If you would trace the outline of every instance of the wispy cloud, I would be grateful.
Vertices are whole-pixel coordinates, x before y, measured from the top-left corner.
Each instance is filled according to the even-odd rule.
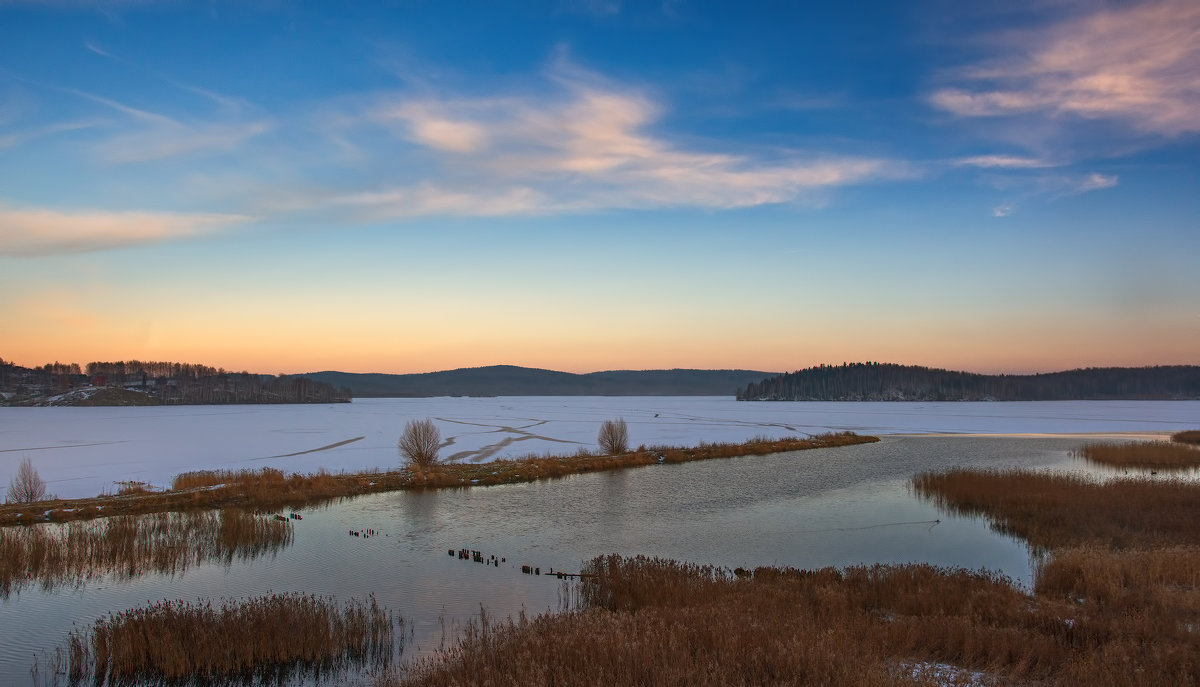
[[[234,149],[247,140],[271,130],[275,123],[265,118],[249,120],[220,118],[210,121],[185,122],[163,114],[133,107],[109,98],[73,89],[62,90],[99,104],[126,116],[126,125],[119,127],[117,132],[95,143],[93,147],[103,160],[113,163],[145,162],[186,155],[220,153]]]
[[[1159,0],[1103,9],[1005,41],[1006,53],[996,60],[958,71],[946,86],[932,93],[930,100],[934,106],[962,116],[976,117],[1041,112],[1055,116],[1113,120],[1140,132],[1171,136],[1200,131],[1200,4],[1192,0]]]
[[[97,126],[97,122],[81,121],[67,121],[16,131],[0,133],[0,149],[18,146],[30,141],[57,134],[93,128]]]
[[[1055,164],[1043,159],[1009,155],[985,155],[960,158],[952,162],[956,166],[964,166],[991,169],[1033,169],[1057,166]]]
[[[796,201],[817,190],[909,174],[906,165],[892,160],[775,150],[768,156],[706,151],[681,145],[656,132],[665,108],[645,94],[570,66],[550,71],[551,90],[537,95],[464,98],[438,95],[394,96],[372,105],[363,119],[382,125],[433,161],[422,182],[398,184],[347,194],[332,203],[372,208],[374,216],[428,214],[523,214],[683,207],[721,209]]]
[[[124,58],[105,49],[90,41],[85,41],[83,45],[87,50],[133,70],[149,75],[174,87],[200,96],[213,102],[226,112],[230,114],[238,114],[247,108],[247,104],[239,99],[181,81],[159,70],[147,67]]]
[[[124,246],[165,241],[216,232],[232,224],[245,221],[250,218],[235,215],[96,211],[66,212],[37,208],[13,208],[0,206],[0,225],[5,229],[0,235],[0,255],[18,257],[42,256],[55,254],[89,252]]]
[[[1083,174],[1055,173],[1051,174],[1042,173],[1022,176],[1009,175],[992,177],[989,182],[995,188],[1009,194],[1015,194],[1022,202],[1037,198],[1051,202],[1064,198],[1115,187],[1119,184],[1119,176],[1094,172]],[[993,217],[1002,218],[1012,215],[1018,208],[1018,200],[1008,200],[992,208],[991,213]]]
[[[1111,188],[1117,186],[1119,181],[1119,177],[1115,175],[1107,175],[1099,173],[1091,173],[1081,178],[1075,179],[1069,186],[1068,192],[1072,194],[1078,194],[1096,190]]]

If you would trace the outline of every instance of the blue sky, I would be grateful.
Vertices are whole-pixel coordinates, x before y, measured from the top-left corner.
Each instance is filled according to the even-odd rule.
[[[582,1],[502,3],[360,3],[0,0],[0,321],[7,322],[0,356],[25,364],[124,358],[185,360],[270,373],[331,369],[402,372],[501,363],[575,370],[675,367],[793,369],[831,361],[880,360],[984,371],[1032,372],[1083,366],[1200,363],[1200,6],[1195,1],[968,3],[730,3]]]

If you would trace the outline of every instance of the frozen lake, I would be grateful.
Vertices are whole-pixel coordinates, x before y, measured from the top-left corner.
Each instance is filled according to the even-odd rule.
[[[125,408],[0,408],[0,478],[5,479],[27,455],[61,496],[84,496],[112,489],[115,480],[136,479],[162,484],[185,469],[275,466],[292,471],[347,470],[398,465],[395,441],[407,419],[432,417],[448,442],[442,455],[463,461],[592,447],[602,419],[624,417],[634,444],[681,444],[839,430],[885,435],[877,444],[579,475],[553,481],[461,490],[376,494],[304,510],[291,547],[250,560],[197,564],[177,574],[148,574],[130,579],[109,576],[66,587],[22,586],[0,602],[0,684],[32,684],[31,660],[54,650],[73,627],[84,627],[105,614],[167,599],[242,598],[274,591],[375,598],[406,618],[411,652],[428,653],[482,608],[497,616],[557,609],[563,588],[554,578],[520,574],[521,564],[576,572],[583,561],[607,553],[655,555],[730,567],[768,565],[807,567],[916,561],[999,571],[1028,586],[1033,565],[1023,543],[991,531],[984,520],[947,514],[910,494],[907,481],[915,472],[960,466],[1041,468],[1097,472],[1070,453],[1093,436],[1154,435],[1200,426],[1200,402],[886,403],[739,403],[729,398],[544,398],[372,399],[331,406],[228,406]],[[466,547],[507,559],[499,568],[447,557],[447,550]],[[377,530],[370,539],[348,536],[349,530]]]
[[[407,420],[433,417],[444,438],[443,459],[477,461],[536,453],[572,454],[579,448],[594,448],[600,422],[621,416],[628,422],[631,444],[693,445],[702,441],[741,441],[757,435],[779,436],[844,430],[880,435],[925,433],[992,434],[1162,433],[1200,427],[1200,402],[845,403],[737,402],[731,397],[501,397],[495,398],[361,399],[350,404],[75,408],[0,408],[0,485],[6,485],[23,457],[30,458],[52,492],[66,498],[91,496],[116,490],[115,481],[136,480],[164,487],[174,475],[190,470],[277,467],[290,472],[386,469],[400,464],[395,444]]]
[[[34,581],[0,601],[0,684],[30,684],[33,656],[49,656],[73,628],[84,628],[105,614],[164,600],[244,598],[274,591],[365,598],[368,594],[404,617],[411,640],[405,654],[425,654],[454,638],[455,630],[485,607],[493,618],[558,609],[565,584],[552,577],[521,574],[522,565],[573,572],[587,559],[609,553],[644,554],[729,567],[771,565],[804,567],[921,561],[942,565],[997,570],[1028,586],[1031,578],[1031,558],[1022,542],[992,531],[983,520],[944,513],[909,493],[908,480],[917,471],[962,466],[1044,468],[1090,472],[1070,451],[1086,440],[1068,437],[890,436],[875,444],[585,474],[550,481],[469,489],[375,494],[308,509],[295,524],[294,543],[275,554],[229,563],[198,563],[177,574],[148,574],[129,579],[108,575],[82,584],[45,589]],[[446,554],[461,547],[505,558],[500,566],[486,566]],[[346,675],[326,684],[370,683]],[[379,532],[372,538],[348,536],[348,530]]]

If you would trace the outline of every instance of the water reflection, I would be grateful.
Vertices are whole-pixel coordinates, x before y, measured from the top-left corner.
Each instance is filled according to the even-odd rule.
[[[0,528],[0,600],[36,580],[47,592],[61,585],[78,587],[98,578],[129,580],[153,573],[171,575],[181,574],[193,565],[214,562],[229,566],[235,561],[248,561],[291,544],[293,537],[292,523],[234,510],[110,517],[92,521]]]
[[[908,481],[916,472],[954,467],[1037,468],[1091,472],[1089,467],[1069,455],[1083,440],[1066,438],[888,437],[877,444],[676,465],[656,465],[615,473],[596,473],[543,482],[474,489],[374,494],[306,511],[295,525],[295,543],[274,555],[198,565],[174,575],[150,575],[113,584],[86,583],[75,592],[33,590],[0,602],[0,682],[27,683],[30,654],[59,644],[73,625],[156,600],[210,598],[294,591],[342,599],[374,597],[404,617],[413,655],[436,649],[446,636],[485,607],[494,618],[559,609],[563,583],[553,577],[521,574],[521,565],[578,573],[582,562],[606,553],[645,554],[725,567],[790,566],[799,568],[922,561],[937,565],[996,570],[1028,586],[1033,571],[1025,543],[993,532],[981,518],[947,515],[909,493]],[[461,547],[506,559],[499,567],[483,565],[446,554]],[[347,534],[368,529],[381,533],[368,539]]]

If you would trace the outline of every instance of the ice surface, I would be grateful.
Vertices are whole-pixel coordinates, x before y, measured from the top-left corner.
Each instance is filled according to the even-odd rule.
[[[29,457],[54,494],[72,499],[115,490],[117,481],[135,480],[165,487],[174,475],[191,470],[275,467],[288,471],[387,469],[401,464],[395,444],[407,420],[433,417],[444,438],[442,457],[460,461],[478,461],[536,453],[571,454],[581,447],[594,449],[600,422],[621,416],[628,422],[631,444],[693,445],[702,441],[741,441],[757,435],[778,436],[846,430],[872,434],[915,433],[1025,433],[1168,432],[1200,427],[1200,402],[837,403],[738,402],[729,397],[502,397],[490,398],[362,399],[350,404],[61,408],[0,408],[0,489],[7,485],[22,458]]]

